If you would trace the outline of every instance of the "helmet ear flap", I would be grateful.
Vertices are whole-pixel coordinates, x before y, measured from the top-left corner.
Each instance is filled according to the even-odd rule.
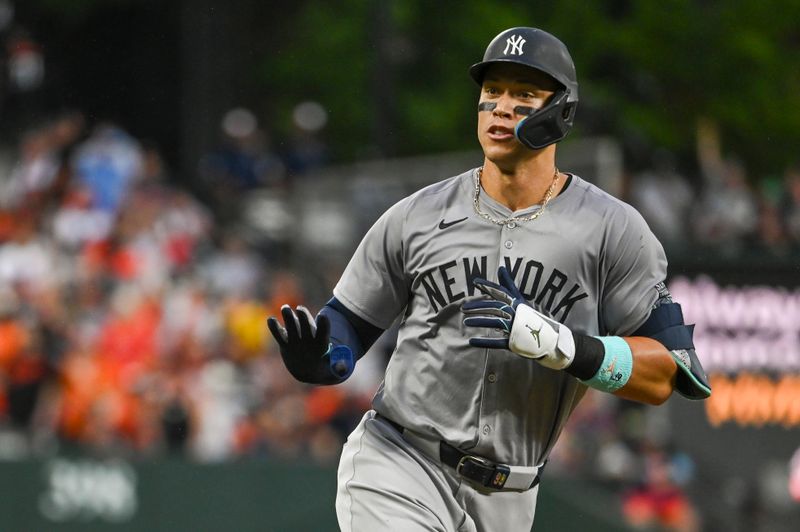
[[[576,107],[575,102],[568,102],[569,91],[565,90],[555,94],[545,106],[519,122],[515,128],[515,136],[522,144],[531,149],[540,149],[563,139],[571,128]]]
[[[564,108],[562,113],[562,117],[564,121],[571,125],[574,119],[575,111],[577,106],[573,103],[568,103]]]

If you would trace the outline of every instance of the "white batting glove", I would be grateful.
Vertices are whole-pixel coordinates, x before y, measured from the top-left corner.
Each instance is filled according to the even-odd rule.
[[[573,334],[569,328],[543,315],[527,304],[519,304],[516,309],[508,340],[510,350],[519,355],[534,359],[545,367],[558,370],[566,369],[572,362],[575,355],[575,346]]]

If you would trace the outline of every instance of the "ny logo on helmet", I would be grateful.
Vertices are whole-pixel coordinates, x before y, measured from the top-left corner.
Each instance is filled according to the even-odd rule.
[[[522,36],[514,35],[506,40],[506,46],[503,52],[504,55],[523,55],[523,50],[522,48],[526,41]]]

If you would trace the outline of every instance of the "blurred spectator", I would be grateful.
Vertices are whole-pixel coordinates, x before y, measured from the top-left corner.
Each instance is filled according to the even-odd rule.
[[[69,176],[66,164],[72,150],[83,132],[83,116],[79,113],[69,112],[24,133],[20,142],[18,157],[7,177],[0,185],[0,206],[6,209],[14,210],[23,205],[28,209],[38,209],[52,196],[58,197],[62,194]]]
[[[6,41],[7,53],[7,64],[9,79],[9,93],[18,94],[31,93],[41,88],[45,73],[45,63],[41,47],[31,36],[27,31],[17,27]]]
[[[786,225],[781,212],[780,203],[780,199],[771,194],[766,191],[762,191],[758,198],[758,216],[757,245],[762,251],[777,255],[783,254],[788,251],[789,242],[787,236],[785,226]],[[762,189],[767,187],[763,185]]]
[[[37,331],[28,331],[27,337],[18,352],[9,359],[4,360],[4,372],[7,379],[7,389],[8,415],[12,426],[27,432],[29,428],[35,412],[41,391],[47,376],[47,367],[45,359],[42,353]]]
[[[191,435],[191,424],[189,412],[184,402],[176,398],[167,403],[161,414],[161,423],[166,447],[171,453],[180,454],[184,452]]]
[[[714,245],[725,251],[736,252],[750,239],[756,235],[758,222],[758,206],[753,192],[748,181],[746,171],[742,162],[734,158],[727,158],[722,157],[720,134],[715,123],[701,120],[698,125],[697,137],[698,155],[703,181],[703,186],[699,199],[693,207],[692,225],[697,242],[704,245]]]
[[[199,166],[200,179],[205,187],[208,199],[218,214],[225,220],[235,219],[238,214],[237,208],[242,192],[265,186],[274,187],[283,185],[285,178],[285,167],[280,158],[272,151],[269,134],[261,128],[255,115],[248,109],[236,108],[227,112],[221,120],[220,127],[222,140],[218,147],[203,157]]]
[[[14,291],[5,284],[0,284],[0,383],[2,387],[0,391],[0,412],[4,418],[9,416],[9,389],[12,378],[11,376],[14,364],[19,360],[24,357],[24,353],[30,349],[31,339],[29,329],[19,317],[20,304]]]
[[[3,185],[0,201],[4,207],[9,208],[17,207],[33,196],[43,193],[55,182],[59,169],[59,161],[50,131],[46,127],[41,127],[27,132],[21,141],[20,150],[20,157],[7,180]]]
[[[270,282],[270,289],[266,306],[267,315],[276,315],[280,314],[280,307],[285,304],[295,307],[303,302],[305,298],[305,293],[301,287],[300,281],[295,273],[287,270],[277,270],[271,275]]]
[[[114,215],[109,211],[93,207],[91,195],[89,190],[75,187],[67,192],[63,202],[53,216],[53,235],[56,241],[67,249],[76,251],[86,244],[103,241],[110,236],[114,222]]]
[[[684,248],[689,242],[687,236],[689,232],[688,217],[694,197],[694,193],[686,178],[676,171],[674,162],[668,152],[658,151],[654,160],[653,168],[634,176],[630,185],[629,195],[631,204],[641,213],[654,233],[665,246],[673,249],[677,247]]]
[[[167,288],[162,297],[164,311],[162,315],[160,334],[160,345],[165,357],[176,358],[192,353],[196,342],[210,349],[217,349],[221,341],[223,326],[223,317],[221,309],[210,297],[205,284],[193,277],[176,283]]]
[[[151,237],[166,261],[166,265],[172,273],[189,269],[195,259],[210,237],[213,222],[210,214],[205,207],[186,191],[178,189],[170,185],[170,174],[158,148],[151,144],[145,144],[143,154],[143,172],[141,178],[130,192],[126,212],[132,211],[142,216],[147,213],[146,219],[142,220],[145,232]]]
[[[21,131],[41,119],[44,106],[44,85],[46,70],[46,59],[43,48],[30,31],[11,20],[13,8],[3,1],[0,5],[0,27],[7,30],[3,32],[2,77],[3,81],[1,98],[4,126],[12,130]]]
[[[286,155],[287,165],[289,173],[294,176],[299,176],[307,173],[312,170],[319,168],[328,162],[328,148],[319,135],[327,123],[327,113],[323,106],[317,102],[307,101],[299,104],[295,107],[292,114],[293,126],[293,132],[290,138]]]
[[[209,285],[212,293],[225,297],[246,297],[250,295],[257,294],[260,289],[262,265],[260,260],[253,250],[249,249],[244,240],[233,232],[229,231],[222,235],[221,248],[215,251],[201,266],[205,282]]]
[[[96,127],[89,138],[80,145],[75,152],[72,160],[74,176],[77,182],[88,190],[91,195],[93,208],[94,207],[115,213],[120,207],[130,187],[141,178],[144,162],[140,144],[119,126],[109,123],[104,123]]]
[[[58,115],[48,126],[51,143],[51,149],[56,155],[58,159],[59,169],[54,182],[48,191],[48,196],[57,201],[63,197],[72,177],[70,167],[73,153],[82,141],[85,133],[85,118],[83,114],[77,111],[69,110]]]
[[[165,198],[161,209],[161,213],[155,221],[153,229],[159,241],[162,251],[166,256],[171,267],[177,270],[188,270],[200,251],[205,245],[210,236],[212,225],[210,214],[194,198],[184,191],[174,191]]]
[[[672,477],[672,465],[668,456],[658,449],[646,449],[644,456],[644,478],[642,484],[624,494],[623,510],[627,523],[637,529],[650,530],[654,529],[681,532],[694,532],[700,530],[699,522],[695,511],[686,495]]]
[[[0,281],[16,287],[22,291],[34,293],[54,283],[58,283],[61,270],[56,251],[46,234],[40,233],[37,216],[35,212],[23,210],[17,213],[11,238],[0,247]]]
[[[241,418],[245,416],[247,410],[241,392],[241,376],[236,366],[227,360],[217,359],[204,364],[199,370],[190,393],[197,410],[197,424],[193,447],[194,454],[203,461],[216,461],[230,458],[235,453],[235,429]]]
[[[135,284],[119,283],[112,294],[110,311],[98,333],[96,348],[99,359],[106,367],[109,372],[109,376],[124,388],[130,388],[139,373],[149,370],[156,363],[157,351],[157,334],[161,311],[159,302],[149,299]]]
[[[737,250],[756,235],[758,220],[758,207],[753,191],[748,183],[743,164],[734,160],[727,160],[724,165],[721,174],[707,180],[699,201],[695,206],[692,221],[696,240],[702,244],[717,245],[728,250]]]
[[[265,305],[254,299],[236,299],[231,300],[224,309],[225,321],[225,328],[228,336],[227,347],[227,353],[233,360],[243,361],[262,355],[269,339],[268,334],[264,326],[264,317],[269,315]]]

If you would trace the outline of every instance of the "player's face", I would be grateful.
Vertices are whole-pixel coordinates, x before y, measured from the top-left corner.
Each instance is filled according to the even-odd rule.
[[[515,108],[519,106],[541,108],[559,87],[557,82],[542,72],[518,64],[496,64],[489,67],[484,78],[479,101],[496,104],[492,111],[482,111],[478,113],[478,138],[487,158],[498,164],[509,163],[532,155],[533,151],[523,146],[514,135],[514,127],[527,115],[516,113]]]

